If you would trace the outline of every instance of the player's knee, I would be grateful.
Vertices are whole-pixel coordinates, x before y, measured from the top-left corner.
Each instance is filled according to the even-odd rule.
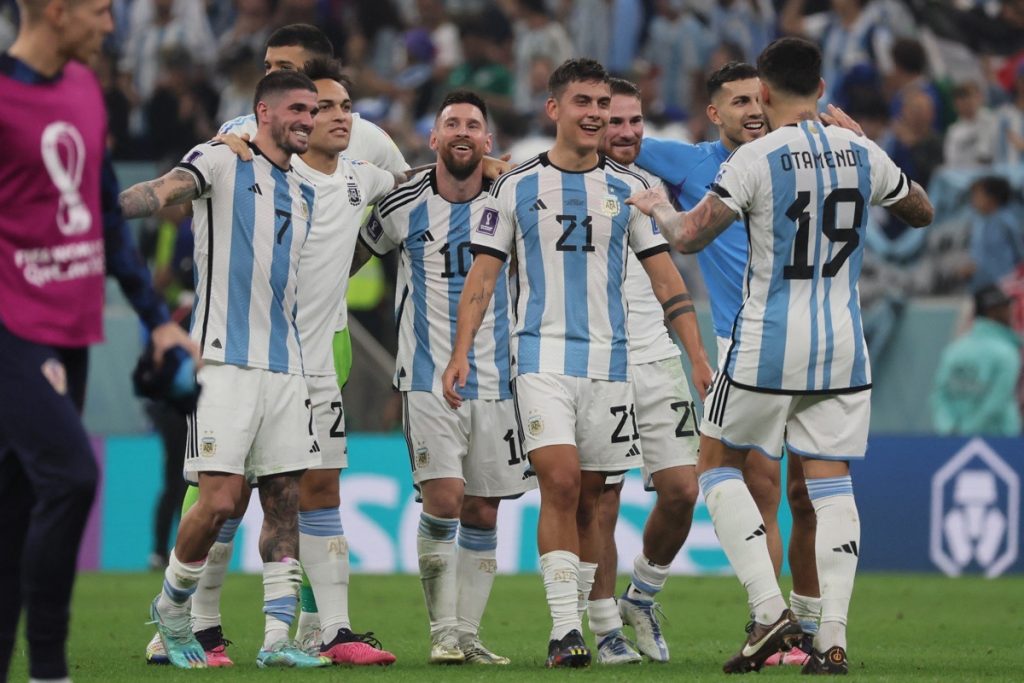
[[[463,524],[480,529],[491,529],[496,528],[499,500],[492,498],[483,498],[476,496],[466,496],[462,503],[460,520]]]
[[[770,512],[772,517],[777,510],[779,505],[781,493],[780,488],[780,482],[776,479],[765,476],[760,476],[754,477],[746,476],[745,479],[749,491],[762,515]]]
[[[338,507],[340,502],[339,484],[337,470],[307,470],[300,479],[299,494],[299,504],[301,510],[313,510],[331,507]]]
[[[463,492],[460,488],[444,486],[431,485],[427,482],[422,489],[424,511],[433,516],[450,519],[460,518],[463,504]]]
[[[579,502],[580,480],[580,473],[578,469],[567,468],[569,469],[559,469],[546,473],[539,483],[541,487],[541,493],[544,503],[559,508],[575,508]]]
[[[657,504],[673,517],[679,517],[684,516],[692,512],[697,500],[699,487],[695,477],[674,479],[658,489],[658,497]]]

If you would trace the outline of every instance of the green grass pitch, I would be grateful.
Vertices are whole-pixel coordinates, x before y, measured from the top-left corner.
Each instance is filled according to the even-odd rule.
[[[550,622],[539,576],[498,576],[484,623],[483,638],[492,649],[513,659],[511,667],[434,667],[427,664],[428,626],[418,580],[415,576],[354,576],[351,585],[352,616],[356,630],[373,630],[399,661],[389,668],[340,668],[300,671],[258,670],[253,662],[262,637],[261,586],[258,576],[230,575],[226,581],[223,605],[225,633],[235,643],[228,649],[236,664],[231,670],[184,671],[144,664],[144,648],[153,631],[146,623],[149,602],[160,586],[160,574],[84,574],[76,585],[70,646],[71,679],[77,683],[113,683],[147,681],[271,681],[307,679],[311,681],[399,681],[525,680],[530,677],[600,681],[632,681],[638,677],[692,681],[721,680],[720,665],[741,643],[746,616],[742,589],[732,577],[710,578],[672,577],[662,597],[672,661],[666,665],[645,664],[615,668],[596,665],[585,671],[547,671],[542,668]],[[1024,679],[1024,577],[951,579],[918,575],[863,575],[858,578],[850,619],[850,673],[863,681],[1019,681]],[[27,681],[24,642],[19,642],[12,666],[11,683]],[[798,676],[798,670],[764,670],[756,676],[779,678]]]

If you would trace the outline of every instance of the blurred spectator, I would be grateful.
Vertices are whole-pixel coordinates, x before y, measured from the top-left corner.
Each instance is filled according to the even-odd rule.
[[[806,0],[785,0],[780,17],[780,25],[785,34],[802,35],[820,43],[823,54],[823,75],[826,85],[826,92],[821,104],[836,100],[836,94],[843,92],[848,77],[856,73],[861,80],[870,77],[881,78],[888,75],[892,67],[891,50],[893,36],[886,23],[882,3],[865,0],[831,0],[829,11],[804,16]],[[867,69],[867,74],[854,70]]]
[[[907,174],[908,178],[917,182],[923,187],[927,187],[933,171],[942,163],[942,139],[935,130],[934,123],[936,114],[933,99],[921,90],[912,90],[905,94],[900,116],[893,121],[893,139],[887,151],[892,159]]]
[[[205,14],[201,11],[196,16],[188,0],[136,0],[133,10],[131,31],[126,44],[120,67],[131,88],[136,104],[143,104],[148,101],[157,85],[161,53],[167,49],[181,47],[189,56],[191,64],[204,66],[213,64],[215,56],[215,41]]]
[[[253,95],[257,84],[264,74],[264,69],[261,63],[261,52],[254,51],[247,42],[241,42],[224,51],[218,64],[218,72],[227,78],[227,83],[220,91],[218,108],[215,118],[216,122],[228,121],[236,117],[251,114],[253,106]]]
[[[998,120],[998,132],[997,139],[1001,143],[997,145],[995,161],[998,163],[1018,166],[1024,164],[1024,61],[1020,61],[1017,67],[1014,83],[1014,97],[1013,101],[1002,106],[997,112]]]
[[[971,185],[970,200],[975,213],[972,229],[970,247],[973,264],[971,276],[971,290],[977,291],[994,285],[1014,271],[1019,264],[1024,263],[1024,234],[1011,204],[1011,187],[1006,179],[996,176],[984,176]]]
[[[515,107],[522,113],[536,115],[536,103],[540,100],[546,100],[547,77],[555,67],[573,56],[573,46],[563,26],[552,19],[543,0],[515,0],[510,6],[514,12],[515,43],[514,48],[515,70]],[[539,64],[547,64],[548,71],[542,79],[535,76]]]
[[[233,23],[218,38],[218,60],[224,60],[226,56],[238,54],[238,50],[243,47],[249,48],[255,56],[262,54],[265,43],[273,28],[272,19],[274,12],[274,0],[235,0],[236,10]]]
[[[975,320],[971,329],[947,348],[942,355],[931,396],[934,426],[940,434],[1006,436],[1019,436],[1021,432],[1021,416],[1015,397],[1016,384],[1021,372],[1021,338],[1009,327],[1010,299],[999,287],[988,287],[975,294]]]
[[[924,47],[918,40],[910,38],[901,38],[894,42],[891,49],[892,66],[885,80],[885,89],[890,98],[892,117],[897,119],[901,114],[903,101],[908,93],[914,90],[924,91],[932,100],[933,108],[936,113],[934,124],[935,129],[939,131],[944,130],[943,115],[945,107],[942,96],[934,82],[928,76],[928,60]]]
[[[450,74],[463,60],[459,30],[456,24],[447,13],[444,0],[417,0],[416,5],[420,25],[429,31],[429,39],[434,51],[432,62],[433,80],[437,83],[444,83]]]
[[[172,47],[162,52],[160,61],[161,69],[158,78],[156,88],[145,108],[148,136],[153,158],[161,162],[172,162],[182,157],[197,141],[211,139],[216,132],[218,122],[214,121],[218,100],[217,94],[205,80],[196,77],[194,66],[188,53],[183,47]]]
[[[104,50],[95,65],[97,78],[103,91],[108,120],[107,133],[107,145],[113,159],[125,159],[137,156],[137,147],[129,134],[129,123],[131,111],[131,102],[121,88],[115,56]]]
[[[488,24],[482,15],[473,15],[460,22],[459,32],[463,62],[453,70],[448,79],[447,85],[449,89],[468,89],[478,93],[486,99],[489,107],[508,110],[511,105],[513,92],[512,72],[498,61],[492,37],[488,32]]]
[[[703,92],[704,66],[710,46],[706,27],[687,9],[685,0],[655,0],[655,14],[650,24],[647,41],[643,53],[644,59],[657,70],[659,99],[651,113],[675,120],[680,120],[692,117],[704,99],[698,93]]]
[[[984,106],[982,93],[977,83],[967,82],[954,87],[952,94],[957,120],[947,129],[944,147],[944,162],[948,167],[964,169],[987,165],[991,163],[994,157],[995,137],[997,130],[997,117]]]
[[[729,41],[738,45],[742,51],[742,60],[754,64],[759,54],[776,36],[776,17],[774,8],[770,0],[722,0],[712,5],[710,16],[711,28],[717,42]]]

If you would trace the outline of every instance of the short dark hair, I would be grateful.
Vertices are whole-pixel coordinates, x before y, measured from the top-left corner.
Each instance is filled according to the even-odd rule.
[[[891,56],[894,64],[902,70],[909,73],[919,75],[925,73],[927,66],[927,56],[924,47],[918,40],[911,38],[900,38],[893,43],[891,50]]]
[[[722,88],[724,84],[736,81],[749,79],[758,77],[758,72],[756,67],[751,64],[740,61],[731,61],[709,75],[706,83],[707,95],[710,99]]]
[[[293,90],[306,90],[316,94],[317,90],[312,80],[302,72],[283,70],[265,75],[257,84],[253,104],[253,110],[256,111],[259,102],[264,101],[272,95]]]
[[[608,79],[612,95],[631,96],[640,99],[642,95],[640,87],[636,83],[622,78],[614,77]]]
[[[340,61],[334,58],[316,57],[306,62],[301,71],[312,81],[323,80],[332,80],[341,84],[349,92],[350,98],[353,94],[350,79],[344,74],[342,65]]]
[[[435,120],[439,117],[442,111],[449,106],[457,104],[468,104],[477,107],[483,116],[485,123],[488,116],[487,106],[484,100],[476,93],[468,90],[456,90],[450,92],[446,95],[438,108],[435,116]]]
[[[266,47],[278,47],[299,46],[311,54],[329,58],[334,56],[334,48],[328,37],[318,27],[308,24],[289,24],[274,31],[267,40]]]
[[[760,78],[768,83],[770,87],[789,94],[804,97],[814,95],[818,89],[821,77],[822,53],[816,44],[802,38],[786,37],[773,41],[758,57],[757,68]]]
[[[548,82],[548,89],[551,96],[556,99],[561,95],[570,83],[594,81],[608,83],[610,79],[609,75],[603,65],[593,59],[585,58],[574,58],[565,61],[551,73]]]
[[[971,186],[971,190],[980,190],[991,198],[1001,207],[1009,203],[1012,193],[1012,189],[1009,182],[1006,178],[999,176],[991,175],[981,177],[974,181]]]

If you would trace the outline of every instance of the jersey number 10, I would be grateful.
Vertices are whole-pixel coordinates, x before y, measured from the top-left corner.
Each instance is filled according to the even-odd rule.
[[[862,223],[865,206],[864,197],[857,188],[837,188],[830,192],[824,199],[821,218],[822,232],[831,242],[844,245],[821,269],[821,277],[830,278],[838,274],[846,260],[853,254],[860,242],[860,237],[856,227]],[[811,215],[807,210],[810,204],[811,192],[801,190],[786,212],[786,217],[798,224],[793,251],[793,262],[783,268],[783,278],[788,280],[795,279],[812,279],[814,275],[814,266],[810,262],[809,248]],[[853,204],[853,223],[851,227],[841,228],[837,226],[837,218],[838,206],[841,202]]]

